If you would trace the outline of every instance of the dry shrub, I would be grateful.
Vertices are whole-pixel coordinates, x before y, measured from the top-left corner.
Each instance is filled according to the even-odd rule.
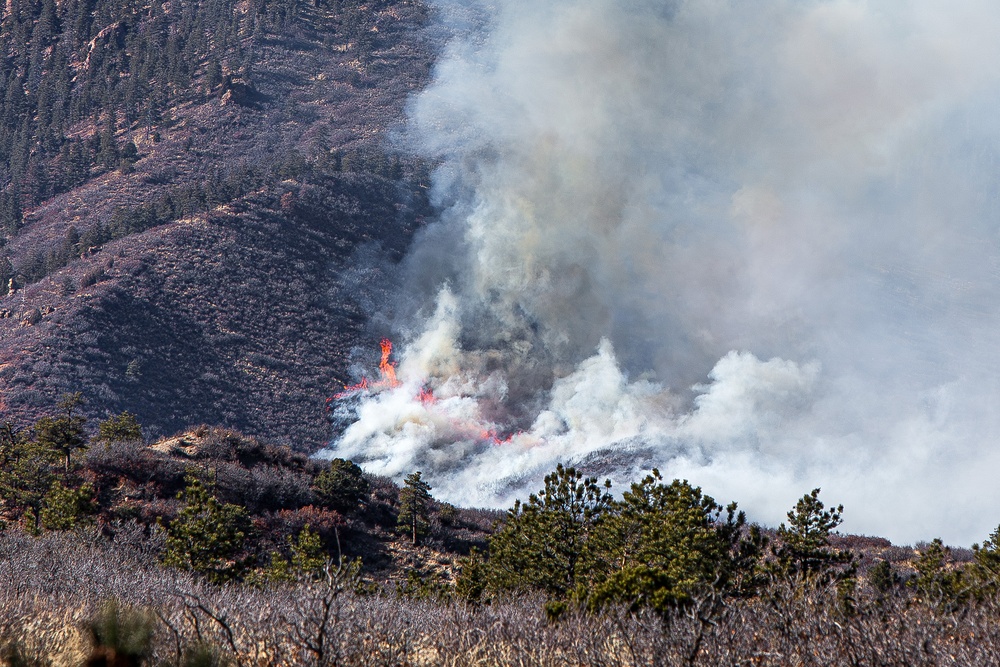
[[[730,601],[718,610],[709,599],[668,617],[616,609],[597,614],[571,609],[556,622],[546,620],[540,598],[518,597],[479,607],[355,593],[356,580],[352,571],[333,568],[318,580],[274,587],[210,586],[184,573],[155,566],[155,546],[140,528],[122,525],[108,539],[89,534],[47,534],[36,538],[14,531],[0,533],[0,624],[9,640],[17,640],[26,659],[72,665],[86,649],[81,634],[109,599],[124,607],[150,610],[156,616],[150,663],[180,664],[196,645],[211,645],[219,661],[245,665],[470,665],[593,665],[615,667],[670,665],[810,665],[820,667],[847,665],[975,665],[1000,663],[1000,609],[995,601],[976,603],[955,614],[945,614],[920,603],[903,587],[881,600],[860,592],[852,610],[846,607],[835,589],[806,590],[779,583],[757,598]]]

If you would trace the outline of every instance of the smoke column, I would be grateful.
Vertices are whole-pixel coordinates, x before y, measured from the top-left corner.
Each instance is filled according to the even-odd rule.
[[[414,152],[439,161],[433,195],[443,215],[423,232],[405,263],[406,289],[400,296],[398,387],[358,397],[355,419],[325,453],[357,460],[370,472],[398,476],[421,469],[439,498],[467,505],[503,506],[532,489],[558,461],[587,465],[621,485],[650,467],[700,485],[722,503],[735,499],[756,520],[776,525],[799,496],[818,485],[826,502],[846,505],[844,529],[907,542],[939,536],[953,543],[980,541],[1000,522],[1000,186],[1000,5],[979,0],[885,2],[792,0],[498,0],[494,4],[439,0],[436,13],[450,38],[431,85],[412,100],[404,140]]]

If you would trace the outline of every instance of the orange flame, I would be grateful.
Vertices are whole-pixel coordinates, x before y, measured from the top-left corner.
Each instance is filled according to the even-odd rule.
[[[392,388],[398,387],[400,384],[396,377],[394,365],[388,360],[392,350],[392,343],[388,338],[383,338],[380,343],[382,353],[379,368],[382,379],[380,383]]]
[[[371,389],[379,390],[396,388],[401,385],[396,376],[394,363],[389,360],[393,345],[389,339],[384,338],[380,341],[381,353],[381,360],[379,364],[380,381],[372,383],[364,376],[359,383],[352,385],[344,385],[344,390],[335,394],[332,398],[327,400],[327,407],[333,400],[344,398],[351,395]]]
[[[331,412],[333,402],[362,392],[377,391],[399,387],[402,383],[396,378],[395,363],[390,361],[393,345],[389,339],[384,338],[380,341],[381,355],[379,366],[380,379],[376,382],[371,382],[367,377],[363,377],[359,383],[352,385],[344,385],[344,389],[326,400],[326,410]],[[482,428],[480,424],[456,422],[458,431],[467,434],[465,437],[477,438],[481,442],[499,446],[510,444],[522,431],[502,433],[494,428]],[[436,403],[437,399],[431,387],[425,384],[420,389],[416,397],[424,406],[430,406]]]
[[[500,446],[510,444],[516,436],[521,434],[521,432],[512,433],[503,438],[495,429],[489,429],[480,431],[480,440],[490,442],[495,446]]]

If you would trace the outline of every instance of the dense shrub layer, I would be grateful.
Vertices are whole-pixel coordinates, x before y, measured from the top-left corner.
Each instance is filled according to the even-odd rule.
[[[359,595],[353,590],[354,580],[345,574],[278,586],[209,585],[180,572],[150,564],[150,555],[159,548],[159,539],[130,526],[119,526],[111,540],[84,533],[65,533],[31,537],[14,530],[0,534],[0,622],[9,646],[15,644],[29,663],[83,661],[93,648],[88,625],[105,612],[107,600],[117,600],[119,614],[151,613],[153,630],[149,664],[179,664],[198,642],[210,643],[221,659],[244,665],[602,665],[613,666],[680,665],[983,665],[1000,663],[1000,608],[994,598],[974,603],[955,614],[921,601],[903,588],[886,597],[863,587],[852,609],[846,611],[835,589],[803,589],[782,582],[753,598],[729,602],[709,624],[700,613],[702,600],[683,612],[665,615],[608,608],[597,615],[570,610],[556,622],[547,621],[537,597],[518,597],[479,607],[408,599],[389,593]]]

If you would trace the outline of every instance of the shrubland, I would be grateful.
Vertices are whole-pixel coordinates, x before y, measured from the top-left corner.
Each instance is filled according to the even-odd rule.
[[[31,425],[66,391],[84,391],[89,399],[81,413],[94,420],[129,411],[140,419],[149,433],[161,438],[198,423],[218,424],[311,453],[328,442],[332,427],[324,400],[355,380],[351,370],[382,332],[370,330],[372,290],[392,290],[392,268],[430,211],[426,193],[431,166],[390,147],[385,137],[399,125],[406,97],[426,82],[438,45],[427,29],[429,9],[412,0],[324,0],[318,3],[283,0],[154,2],[11,0],[0,14],[0,395],[7,418],[22,428]],[[352,275],[360,252],[367,258],[365,288]]]
[[[911,665],[992,664],[998,660],[1000,528],[971,550],[952,550],[939,540],[904,549],[881,538],[838,534],[844,508],[826,506],[817,488],[803,495],[776,530],[751,524],[734,502],[723,506],[686,480],[665,480],[655,469],[622,493],[574,468],[557,466],[537,493],[503,513],[456,508],[433,498],[433,485],[415,470],[400,487],[342,460],[323,461],[222,428],[198,427],[147,445],[140,422],[128,412],[91,424],[78,411],[86,398],[71,393],[29,429],[0,429],[4,473],[0,477],[0,643],[10,664],[64,664],[403,665],[719,665]]]

